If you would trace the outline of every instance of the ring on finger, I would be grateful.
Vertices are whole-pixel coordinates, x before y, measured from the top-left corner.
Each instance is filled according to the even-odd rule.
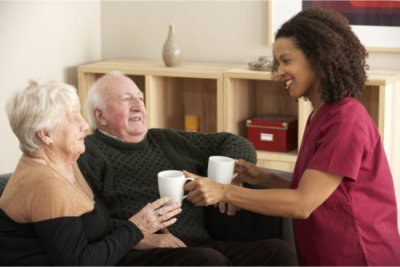
[[[162,216],[161,209],[160,207],[158,210],[157,208],[154,212],[154,216],[156,217],[158,217]]]

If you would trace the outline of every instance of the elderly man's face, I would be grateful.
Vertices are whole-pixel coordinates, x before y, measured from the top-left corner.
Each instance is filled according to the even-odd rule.
[[[132,80],[123,76],[108,76],[104,82],[101,94],[102,94],[105,106],[104,110],[95,112],[98,123],[98,128],[122,139],[127,142],[136,143],[143,140],[148,130],[147,121],[147,112],[145,108],[143,94]]]

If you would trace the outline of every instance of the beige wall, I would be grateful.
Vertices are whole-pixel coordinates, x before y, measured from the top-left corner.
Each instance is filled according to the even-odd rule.
[[[151,1],[96,1],[0,1],[0,86],[2,93],[0,100],[0,124],[3,125],[0,132],[0,145],[1,149],[0,173],[13,171],[20,154],[17,141],[10,129],[4,110],[5,100],[13,91],[26,85],[27,78],[34,77],[61,80],[72,84],[76,84],[76,66],[87,62],[112,58],[137,58],[160,59],[163,44],[167,36],[169,22],[175,23],[177,35],[183,48],[184,60],[246,63],[247,59],[271,54],[271,49],[267,46],[268,16],[268,1]],[[371,53],[369,64],[373,68],[395,69],[400,70],[400,53]]]
[[[176,34],[183,48],[183,60],[190,61],[208,61],[246,63],[248,58],[254,58],[260,55],[271,55],[271,48],[267,47],[268,19],[268,1],[213,1],[107,1],[102,3],[102,55],[103,59],[118,58],[138,58],[161,59],[161,50],[168,33],[168,23],[173,22],[176,26]],[[400,71],[400,53],[378,53],[370,52],[369,64],[371,68],[395,69]]]
[[[176,34],[183,49],[183,60],[191,61],[246,62],[247,58],[252,58],[269,52],[267,45],[267,25],[268,3],[264,1],[139,1],[112,2],[102,2],[102,58],[140,58],[161,59],[161,53],[163,45],[167,37],[169,23],[173,22],[176,27]]]
[[[12,92],[27,85],[27,78],[38,77],[63,81],[72,84],[76,84],[76,66],[86,62],[99,60],[101,56],[100,28],[100,1],[70,1],[66,2],[58,1],[0,1],[0,86],[1,90],[0,105],[0,122],[1,126],[0,135],[1,158],[0,163],[0,173],[10,172],[14,169],[21,154],[18,148],[18,143],[9,126],[7,117],[5,113],[5,102]]]

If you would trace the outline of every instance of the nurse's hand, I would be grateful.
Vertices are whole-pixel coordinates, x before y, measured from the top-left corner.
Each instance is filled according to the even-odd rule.
[[[236,178],[235,177],[235,181],[249,184],[254,185],[260,184],[261,179],[262,177],[262,173],[263,173],[261,169],[252,163],[241,160],[236,160],[235,163],[235,170],[238,174]]]
[[[183,171],[186,177],[191,177],[195,178],[195,180],[186,184],[184,189],[191,192],[187,195],[187,200],[191,201],[195,206],[207,206],[215,204],[219,202],[223,199],[223,196],[225,185],[212,181],[211,179],[202,177],[186,171]]]

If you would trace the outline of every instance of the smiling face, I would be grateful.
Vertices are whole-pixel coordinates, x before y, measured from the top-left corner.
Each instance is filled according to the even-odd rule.
[[[309,62],[302,51],[296,47],[292,39],[290,38],[282,38],[282,37],[275,40],[273,52],[278,65],[276,73],[278,78],[284,83],[286,88],[292,97],[299,98],[304,96],[309,98],[319,94],[319,81],[316,76],[316,75]]]
[[[110,75],[103,80],[103,85],[100,89],[104,105],[103,109],[95,109],[95,115],[98,123],[98,128],[126,141],[126,142],[135,143],[142,141],[147,133],[148,129],[147,122],[147,112],[145,108],[143,94],[132,80],[127,77],[120,75]]]

